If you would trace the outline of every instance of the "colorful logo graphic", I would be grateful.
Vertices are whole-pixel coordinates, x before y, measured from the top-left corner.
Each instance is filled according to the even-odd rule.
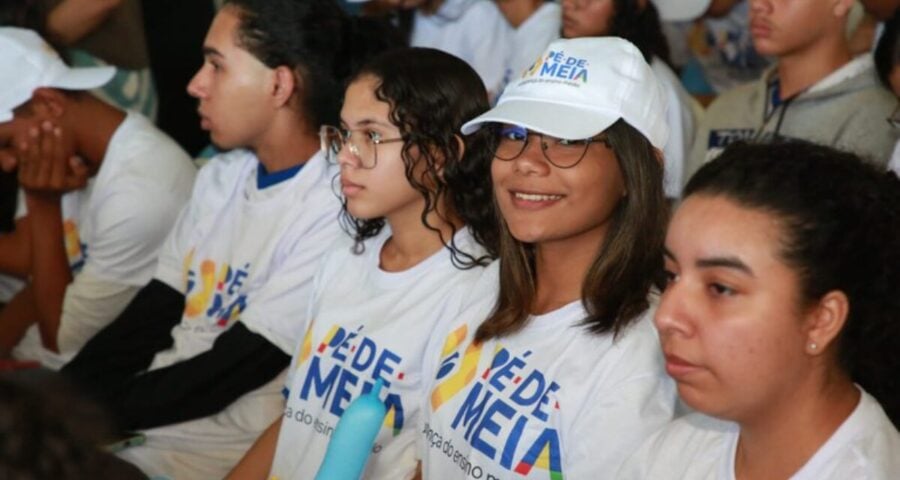
[[[588,82],[589,66],[587,59],[571,56],[567,56],[564,51],[549,51],[546,55],[540,57],[528,68],[522,73],[522,78],[535,78],[562,80],[569,82],[579,82],[584,83]]]
[[[241,291],[249,274],[250,267],[249,263],[237,269],[225,264],[217,266],[215,261],[207,259],[199,262],[199,267],[194,265],[194,250],[192,249],[184,259],[183,272],[186,286],[185,293],[186,300],[184,314],[187,318],[204,317],[209,323],[223,328],[228,326],[236,320],[247,305],[247,295]]]
[[[81,241],[77,224],[72,220],[64,220],[63,225],[64,245],[70,268],[74,272],[78,272],[84,265],[87,259],[87,245]]]
[[[296,367],[299,375],[304,375],[299,393],[291,392],[305,401],[321,400],[323,408],[339,418],[353,399],[370,391],[377,379],[381,378],[388,392],[384,402],[388,412],[384,420],[384,427],[391,429],[394,436],[399,435],[404,425],[404,409],[402,399],[399,395],[390,391],[391,381],[403,381],[405,373],[400,370],[401,356],[387,348],[380,346],[372,339],[362,334],[363,326],[352,332],[334,324],[319,342],[313,340],[313,323],[304,336]],[[299,370],[305,368],[304,373]]]
[[[526,476],[535,468],[547,470],[552,480],[563,480],[560,437],[550,418],[559,414],[560,406],[555,396],[561,387],[536,368],[529,368],[528,361],[531,351],[516,355],[498,343],[494,350],[490,365],[477,375],[478,364],[483,349],[472,340],[460,355],[467,336],[467,327],[463,326],[450,333],[444,344],[441,363],[436,377],[438,382],[431,394],[431,411],[437,411],[463,391],[465,397],[454,413],[451,428],[462,433],[464,438],[473,448],[489,458],[496,461],[505,469]]]

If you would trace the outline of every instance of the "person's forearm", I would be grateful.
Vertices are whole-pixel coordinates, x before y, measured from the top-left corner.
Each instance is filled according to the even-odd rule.
[[[192,420],[220,412],[241,396],[262,386],[278,376],[289,365],[290,357],[263,337],[248,330],[240,321],[219,335],[211,349],[193,357],[166,367],[152,370],[136,376],[117,389],[107,393],[106,404],[123,427],[129,429],[145,429]]]
[[[263,433],[246,453],[239,463],[234,467],[225,480],[250,480],[257,479],[262,480],[266,479],[271,469],[275,453],[281,425],[283,417],[278,417]]]
[[[57,336],[65,291],[72,278],[64,245],[61,208],[59,197],[44,197],[28,194],[26,200],[29,213],[32,244],[31,255],[32,273],[32,282],[35,298],[41,299],[37,304],[39,329],[44,347],[58,353]]]
[[[55,41],[67,46],[74,44],[100,26],[121,3],[121,0],[64,0],[47,15],[46,29]]]
[[[31,238],[28,215],[16,221],[16,226],[14,231],[9,233],[0,235],[0,272],[9,275],[26,278],[30,273],[31,267]]]
[[[27,330],[33,323],[38,314],[37,307],[30,284],[21,289],[0,312],[0,357],[8,357],[10,353],[18,344],[24,336]]]

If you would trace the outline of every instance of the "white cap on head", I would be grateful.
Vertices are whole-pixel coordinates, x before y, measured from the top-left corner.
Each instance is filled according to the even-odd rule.
[[[655,148],[663,149],[668,138],[669,128],[666,122],[666,99],[662,86],[637,48],[629,42],[617,37],[585,37],[573,39],[562,39],[552,42],[534,64],[507,86],[494,108],[463,125],[462,131],[465,135],[474,132],[484,123],[504,123],[518,125],[537,132],[564,139],[584,139],[597,135],[621,119],[643,134]]]
[[[99,87],[107,83],[115,73],[115,67],[69,68],[52,47],[33,31],[14,27],[0,27],[0,122],[12,121],[14,109],[30,100],[34,91],[42,87],[47,87],[71,90],[88,90]]]
[[[652,0],[658,11],[662,21],[668,21],[672,22],[693,20],[703,15],[709,7],[711,0]]]

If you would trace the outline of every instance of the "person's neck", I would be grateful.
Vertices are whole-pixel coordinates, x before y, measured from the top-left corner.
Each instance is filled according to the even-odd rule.
[[[583,285],[588,272],[601,250],[606,233],[605,226],[561,241],[544,242],[534,245],[536,288],[534,303],[531,308],[533,314],[544,314],[582,298]]]
[[[426,217],[430,228],[423,224],[421,214],[424,204],[424,199],[420,202],[416,202],[401,211],[395,212],[384,219],[391,230],[391,237],[384,245],[380,253],[380,266],[384,271],[395,272],[403,271],[413,267],[445,247],[444,242],[450,242],[454,232],[464,227],[462,220],[455,215],[445,213],[441,215],[436,212],[430,212]]]
[[[751,480],[777,478],[789,478],[806,464],[851,414],[860,401],[860,392],[847,377],[835,377],[826,382],[805,381],[803,385],[792,385],[790,395],[775,402],[769,402],[754,419],[740,422],[740,436],[735,459],[735,477],[739,480]]]
[[[790,98],[811,87],[850,61],[852,56],[845,40],[841,37],[827,37],[803,49],[779,57],[777,67],[781,97],[785,99]]]
[[[306,163],[320,148],[320,143],[316,133],[292,116],[283,116],[273,120],[272,124],[251,148],[255,153],[259,161],[270,174]]]
[[[92,176],[98,172],[107,152],[109,144],[116,131],[124,121],[126,116],[125,112],[89,95],[85,95],[77,101],[70,102],[63,126],[73,132],[75,143],[75,151],[87,165]]]
[[[541,6],[544,2],[544,0],[516,0],[504,7],[504,16],[513,28],[518,28],[530,18]]]

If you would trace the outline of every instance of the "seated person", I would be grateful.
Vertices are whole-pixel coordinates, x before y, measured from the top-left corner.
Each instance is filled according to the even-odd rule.
[[[698,171],[685,188],[685,199],[673,217],[666,239],[666,285],[655,318],[668,373],[676,380],[682,401],[699,412],[677,420],[649,438],[617,475],[618,479],[782,479],[807,480],[900,479],[900,387],[898,383],[900,331],[900,179],[850,154],[802,141],[771,145],[736,144]]]
[[[210,132],[212,142],[223,151],[201,169],[191,199],[163,247],[155,275],[115,321],[95,336],[62,371],[108,407],[123,430],[145,430],[147,442],[119,454],[150,475],[164,475],[179,479],[222,478],[282,409],[282,375],[305,328],[313,276],[322,255],[342,235],[338,218],[342,203],[332,191],[338,168],[328,164],[319,149],[319,125],[337,121],[341,82],[360,61],[378,50],[392,36],[354,24],[332,0],[231,0],[218,12],[202,45],[206,60],[187,88],[198,99],[202,126]]]
[[[0,349],[5,355],[18,345],[13,356],[36,360],[56,369],[82,347],[88,339],[118,316],[138,291],[152,277],[159,250],[189,196],[195,174],[190,158],[177,144],[139,114],[118,110],[84,91],[106,83],[113,76],[113,68],[69,68],[34,31],[4,26],[0,31],[0,77],[5,90],[0,97],[0,161],[5,170],[16,169],[25,198],[13,232],[0,236],[0,271],[29,280],[0,313]]]
[[[756,49],[760,54],[777,57],[777,63],[755,82],[725,92],[711,104],[698,131],[687,169],[689,174],[695,171],[705,162],[716,156],[730,143],[739,140],[771,141],[789,139],[801,139],[851,151],[876,164],[886,166],[897,136],[886,121],[895,103],[889,92],[879,85],[873,71],[872,56],[867,54],[852,58],[844,32],[848,14],[854,0],[841,0],[834,2],[769,0],[753,0],[750,4],[751,31]]]

